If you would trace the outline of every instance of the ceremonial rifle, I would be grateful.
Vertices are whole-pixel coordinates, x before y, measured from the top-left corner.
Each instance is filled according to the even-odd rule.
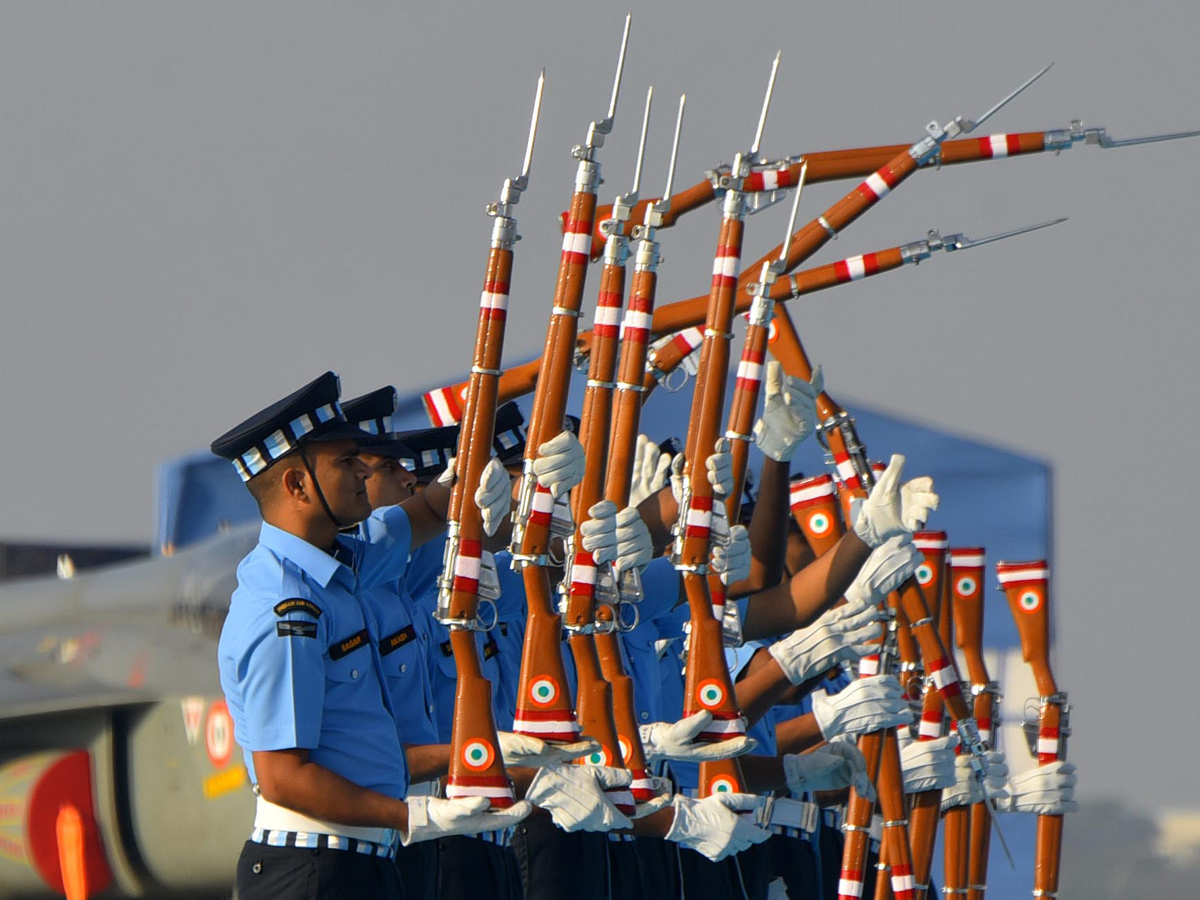
[[[994,736],[998,728],[998,701],[1001,696],[999,685],[990,678],[983,655],[984,589],[984,552],[982,547],[951,551],[955,640],[965,659],[976,718],[982,740],[992,747],[996,744]],[[968,900],[983,900],[986,887],[991,829],[991,810],[985,801],[970,806],[970,835],[966,884]]]
[[[570,217],[564,237],[551,314],[528,428],[518,508],[515,516],[511,548],[514,567],[522,572],[527,602],[527,623],[517,692],[514,730],[549,741],[573,742],[578,734],[560,646],[561,619],[553,605],[549,571],[551,526],[554,500],[549,490],[539,485],[533,469],[541,445],[562,430],[588,258],[587,253],[595,210],[595,191],[600,181],[600,168],[594,155],[613,125],[630,25],[627,15],[607,116],[590,125],[585,143],[572,149],[578,161]]]
[[[602,674],[595,636],[618,625],[615,615],[598,618],[598,600],[609,609],[618,601],[616,578],[611,561],[598,568],[592,553],[583,548],[583,526],[589,519],[589,509],[602,498],[607,459],[618,342],[618,326],[624,294],[625,264],[628,257],[628,240],[615,234],[606,244],[594,329],[596,341],[590,360],[578,435],[586,452],[584,474],[571,496],[575,529],[567,545],[565,572],[559,588],[563,598],[564,624],[575,665],[577,681],[576,714],[584,736],[598,740],[601,748],[584,759],[591,764],[622,767],[624,758],[614,717],[612,687]],[[610,222],[619,224],[638,195],[653,89],[648,89],[632,190],[616,198]],[[627,787],[609,790],[610,799],[625,816],[635,814],[635,798]]]
[[[623,322],[610,443],[604,485],[604,497],[623,509],[628,506],[642,401],[641,374],[645,368],[650,322],[654,303],[659,255],[656,230],[663,211],[659,204],[649,204],[642,225],[633,230],[638,242],[629,302]],[[633,776],[631,789],[635,802],[648,802],[655,794],[640,737],[634,702],[633,681],[624,670],[618,638],[611,627],[599,627],[595,636],[602,674],[612,687],[613,714],[624,763]],[[686,98],[681,95],[664,197],[670,196]],[[597,617],[602,624],[607,618],[618,619],[615,609],[600,607]],[[618,584],[618,603],[623,600]]]
[[[707,461],[716,448],[729,364],[733,309],[743,235],[744,203],[739,184],[757,158],[780,59],[776,54],[754,141],[748,153],[738,153],[727,181],[699,366],[696,379],[685,450],[684,484],[671,560],[682,576],[690,614],[690,630],[683,713],[685,717],[706,709],[712,714],[712,722],[697,738],[706,741],[721,741],[745,734],[745,723],[739,709],[724,655],[722,622],[714,614],[708,579],[712,546],[713,490],[707,476]],[[716,762],[704,769],[698,789],[701,797],[720,792],[745,792],[744,779],[736,759]]]
[[[1127,139],[1112,139],[1103,127],[1085,128],[1082,120],[1072,120],[1067,128],[1018,133],[1000,133],[977,138],[966,138],[945,141],[934,155],[921,162],[919,167],[938,169],[945,166],[1019,156],[1051,151],[1056,155],[1080,143],[1110,149],[1200,136],[1200,131],[1160,134]],[[754,167],[744,186],[745,192],[762,192],[768,195],[795,184],[802,164],[808,163],[807,183],[814,184],[866,176],[906,149],[904,144],[890,145],[809,153],[781,160],[762,163]],[[720,167],[708,173],[707,178],[672,197],[671,214],[664,219],[663,227],[670,227],[684,214],[707,204],[720,196],[719,178],[725,167]],[[593,261],[599,258],[607,235],[596,233],[591,252]]]
[[[1069,707],[1066,693],[1059,691],[1049,662],[1049,613],[1048,568],[1045,559],[1026,562],[997,562],[997,574],[1017,625],[1024,659],[1031,666],[1040,696],[1036,749],[1038,764],[1042,766],[1066,759],[1066,740],[1069,735]],[[1054,899],[1058,889],[1063,820],[1062,815],[1038,815],[1033,897]]]
[[[506,179],[498,200],[487,208],[493,224],[473,357],[472,374],[466,394],[463,424],[460,431],[447,518],[448,529],[443,572],[439,585],[438,619],[448,627],[457,678],[447,790],[447,798],[486,796],[494,809],[513,805],[513,789],[505,770],[494,723],[491,686],[482,674],[474,633],[482,628],[478,614],[483,531],[481,515],[474,498],[483,471],[491,459],[497,393],[515,241],[519,239],[513,210],[528,182],[544,84],[544,70],[539,80],[521,174],[516,179]]]

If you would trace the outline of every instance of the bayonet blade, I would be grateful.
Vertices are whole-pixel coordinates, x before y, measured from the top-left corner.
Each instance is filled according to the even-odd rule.
[[[1032,225],[1014,229],[979,239],[972,239],[962,234],[949,235],[942,240],[946,250],[950,252],[957,250],[972,248],[1050,227],[1067,221],[1068,217],[1061,217],[1055,219]]]
[[[606,120],[612,120],[615,115],[625,60],[628,40],[631,26],[632,12],[630,11],[627,15],[624,26],[623,36],[617,66],[616,73],[611,95],[609,108],[606,116]]]
[[[535,143],[536,135],[539,119],[544,87],[545,69],[543,68],[538,79],[533,110],[522,169],[521,177],[525,178],[529,174]]]
[[[674,133],[666,184],[662,197],[657,203],[652,203],[647,207],[646,222],[649,223],[652,211],[665,212],[670,206],[674,178],[686,101],[686,94],[681,94],[677,114],[677,120]]]
[[[757,159],[762,137],[764,132],[766,120],[775,84],[781,57],[781,49],[774,59],[764,100],[754,140],[750,150],[749,161],[753,162]]]
[[[1053,67],[1053,62],[1030,78],[991,108],[976,120],[967,120],[962,123],[962,133],[970,133],[1023,92]]]
[[[653,85],[648,88],[645,104],[642,127],[639,142],[633,183],[630,193],[625,197],[629,203],[636,202],[638,197],[643,166],[644,156],[653,96]]]
[[[1087,143],[1093,143],[1104,149],[1138,145],[1200,136],[1200,131],[1192,131],[1152,135],[1133,138],[1115,139],[1108,136],[1104,128],[1087,130],[1085,139]]]
[[[790,215],[787,230],[778,261],[781,267],[785,265],[790,250],[790,246],[793,238],[800,200],[805,185],[808,162],[805,160],[802,164],[795,191],[793,205]]]

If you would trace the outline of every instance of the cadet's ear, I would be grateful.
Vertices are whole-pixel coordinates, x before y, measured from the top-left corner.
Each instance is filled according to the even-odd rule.
[[[293,500],[304,502],[308,501],[307,486],[307,474],[302,466],[290,465],[282,472],[281,485],[283,494]]]

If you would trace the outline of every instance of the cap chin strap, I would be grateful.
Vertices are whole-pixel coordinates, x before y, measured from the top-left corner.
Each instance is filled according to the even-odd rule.
[[[312,481],[317,496],[327,516],[339,531],[351,527],[356,523],[348,523],[344,522],[334,515],[326,499],[314,469],[307,455],[307,447],[302,445],[299,449],[299,454]]]

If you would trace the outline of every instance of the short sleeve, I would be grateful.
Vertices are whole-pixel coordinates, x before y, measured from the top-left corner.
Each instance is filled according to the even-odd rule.
[[[361,587],[369,587],[403,578],[406,569],[411,545],[411,524],[406,512],[399,505],[377,509],[361,525],[362,544],[356,566],[356,575]]]
[[[320,739],[325,686],[324,650],[330,641],[320,617],[301,611],[292,611],[280,616],[269,608],[249,623],[242,642],[244,650],[236,661],[246,722],[245,749],[253,751],[299,748],[316,750]]]
[[[639,613],[642,621],[650,622],[659,620],[669,613],[679,603],[680,591],[680,581],[678,573],[667,557],[658,557],[643,571],[641,578],[644,596],[639,608]]]

